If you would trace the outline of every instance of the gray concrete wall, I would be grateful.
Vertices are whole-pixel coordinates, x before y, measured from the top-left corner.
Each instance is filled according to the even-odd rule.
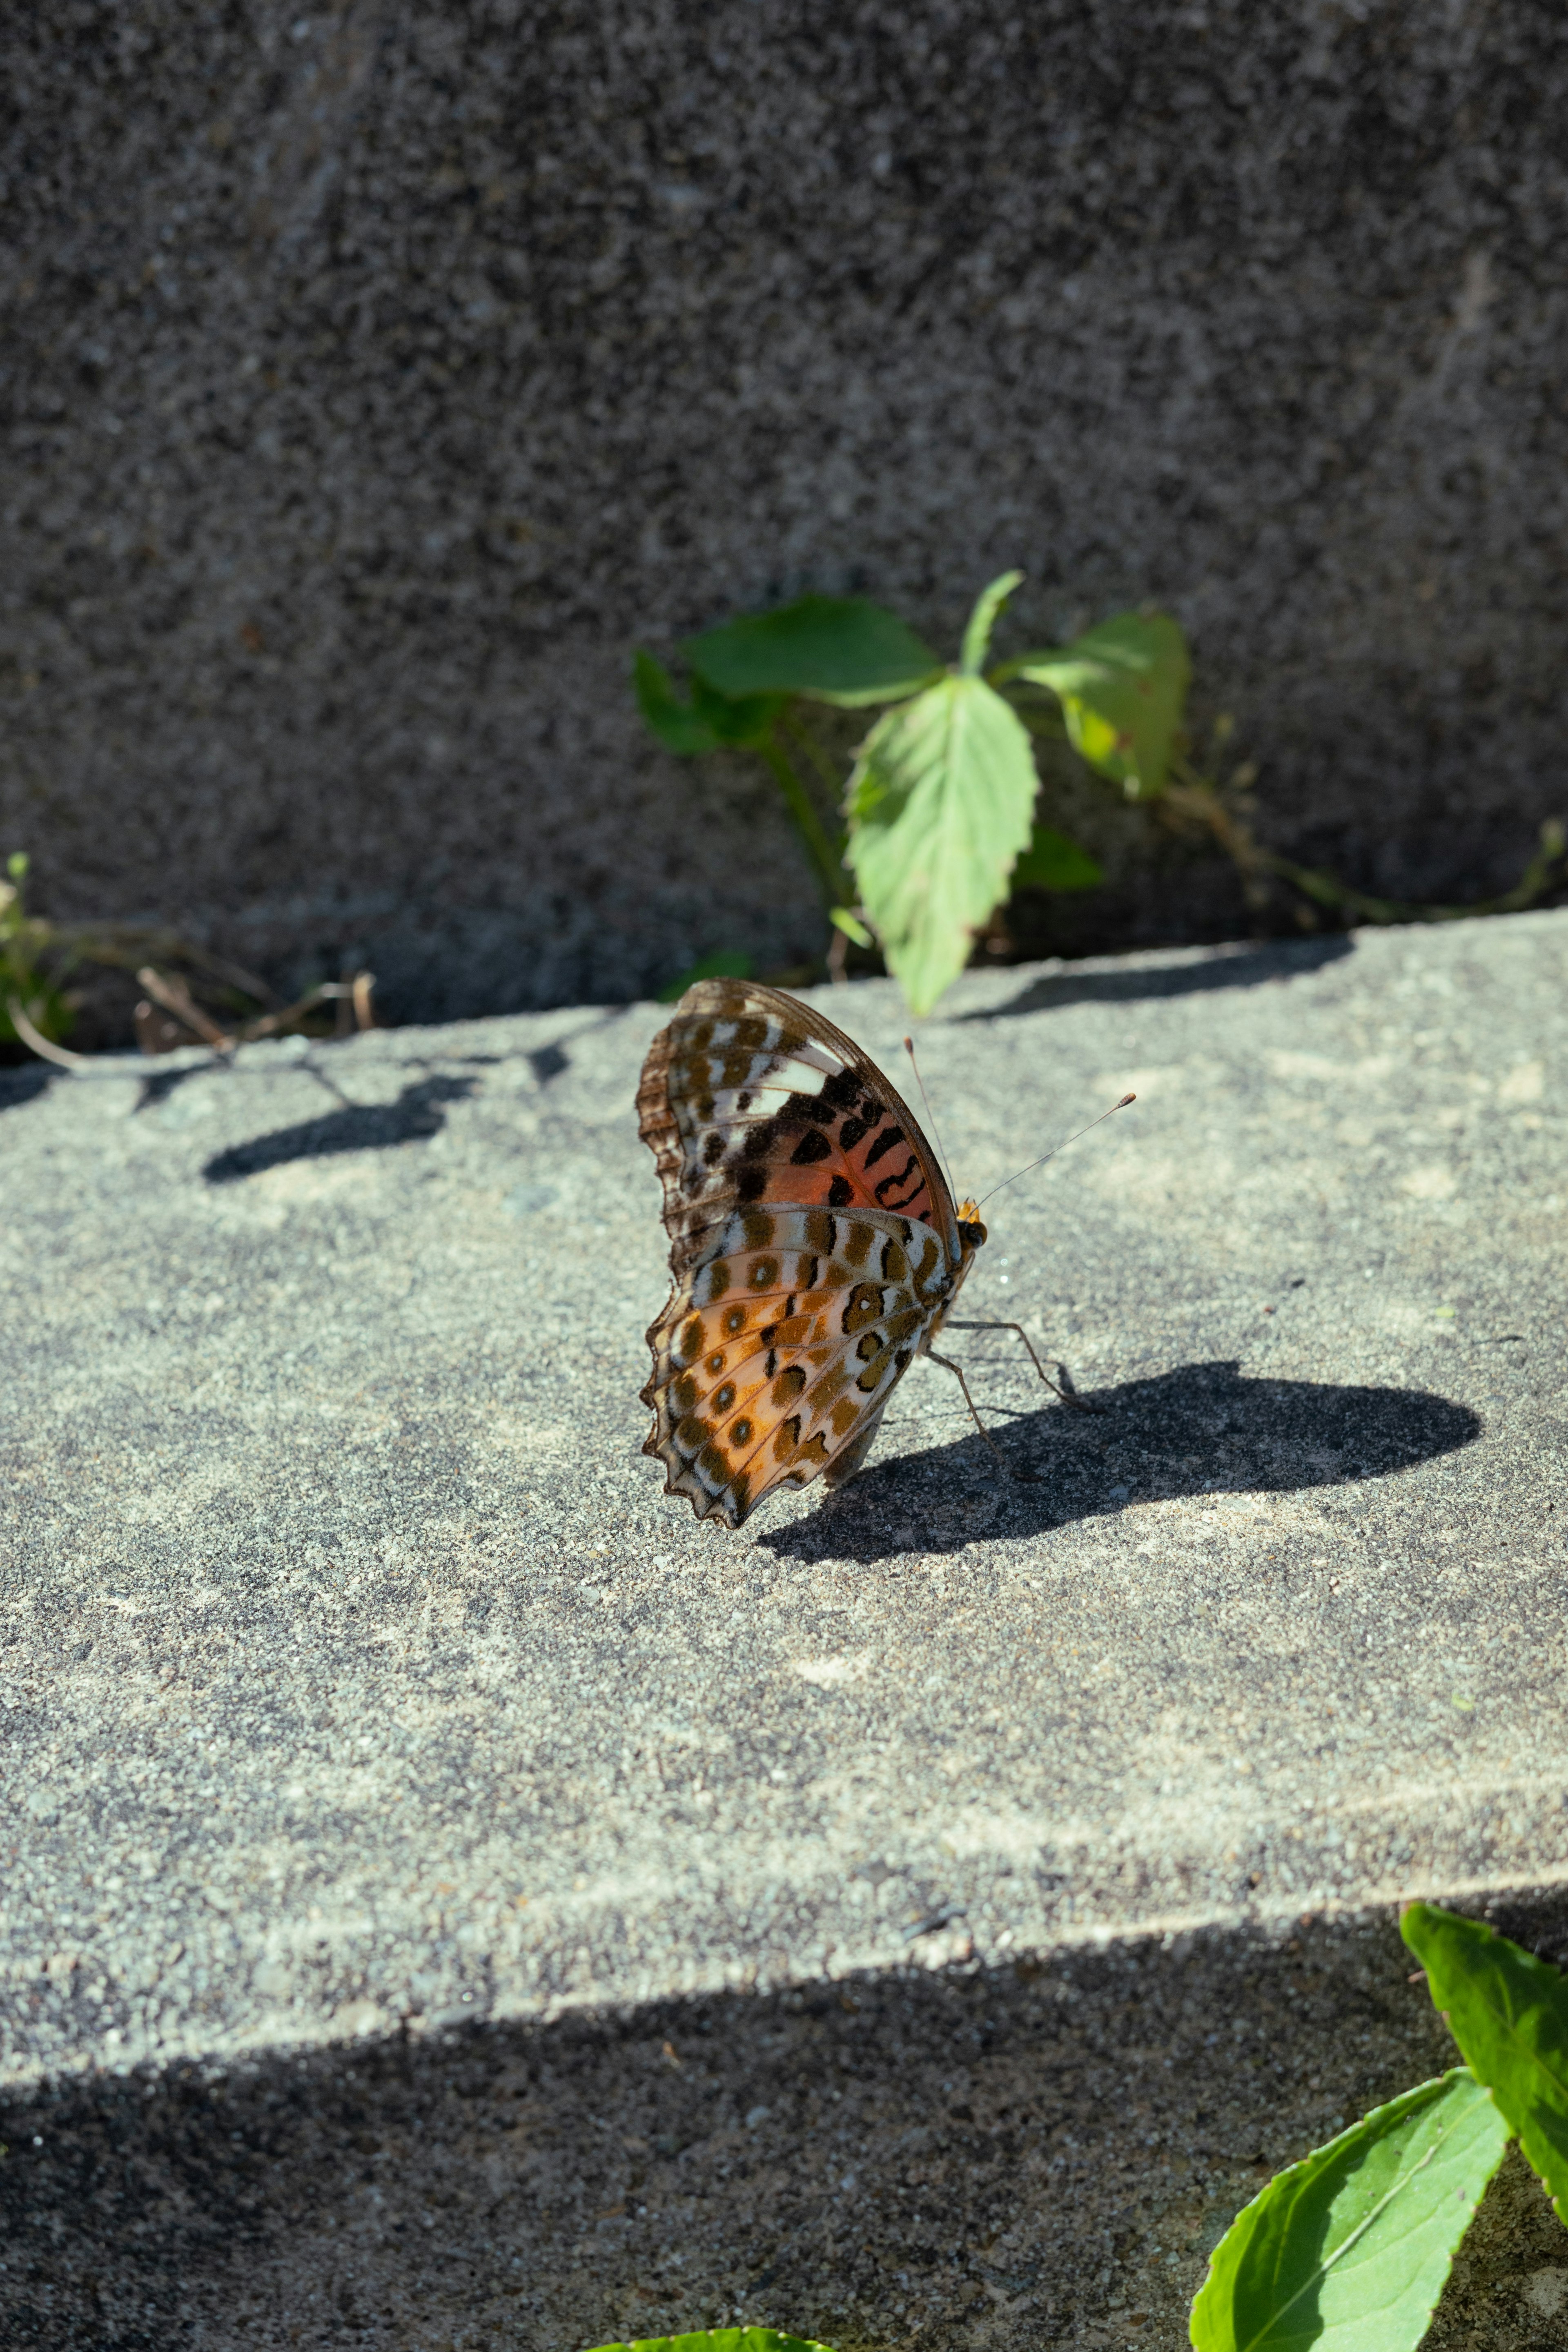
[[[875,593],[949,642],[977,584],[1015,561],[1031,574],[1019,621],[1036,636],[1146,595],[1165,600],[1194,635],[1204,707],[1231,707],[1259,759],[1271,837],[1386,891],[1467,896],[1508,883],[1563,785],[1567,19],[1528,0],[1327,8],[1293,0],[1046,0],[1012,14],[963,0],[646,0],[234,4],[60,1],[7,16],[0,683],[0,846],[28,845],[51,911],[174,916],[282,975],[364,951],[405,1018],[643,991],[716,945],[783,962],[818,940],[809,882],[764,787],[668,760],[644,744],[624,690],[627,649],[808,585]],[[1242,920],[1230,877],[1111,840],[1116,887],[1071,919],[1099,942],[1223,931]]]

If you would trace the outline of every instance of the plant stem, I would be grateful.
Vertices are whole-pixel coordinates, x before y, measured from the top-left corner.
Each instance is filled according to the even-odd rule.
[[[1226,804],[1216,785],[1178,756],[1172,768],[1181,772],[1181,781],[1166,783],[1162,797],[1175,813],[1206,827],[1246,876],[1267,873],[1288,882],[1319,904],[1360,915],[1370,922],[1384,925],[1414,921],[1444,921],[1525,910],[1551,887],[1552,869],[1564,856],[1564,827],[1555,819],[1542,825],[1539,848],[1514,888],[1494,898],[1464,905],[1426,904],[1388,900],[1358,890],[1321,869],[1310,869],[1258,845],[1248,824]]]
[[[843,780],[835,771],[828,756],[802,717],[793,710],[782,715],[779,723],[786,733],[803,749],[829,793],[837,799],[842,796]]]
[[[89,1058],[43,1036],[27,1016],[18,998],[11,996],[6,999],[5,1009],[12,1025],[21,1042],[40,1057],[65,1069],[73,1070],[89,1066]]]
[[[802,782],[775,739],[771,737],[757,747],[779,787],[803,842],[815,866],[826,908],[845,902],[852,896],[840,860]]]

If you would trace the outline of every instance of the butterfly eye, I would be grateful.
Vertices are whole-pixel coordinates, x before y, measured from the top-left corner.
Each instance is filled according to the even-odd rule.
[[[714,1353],[708,1359],[707,1369],[710,1374],[716,1376],[724,1370],[726,1360],[724,1352],[721,1350]]]
[[[736,1307],[728,1311],[724,1318],[724,1328],[728,1333],[735,1334],[743,1328],[746,1321],[746,1311],[743,1307]]]
[[[749,1419],[742,1416],[733,1423],[731,1433],[732,1441],[739,1444],[746,1444],[752,1433],[752,1426]]]
[[[752,1287],[758,1290],[765,1290],[776,1285],[779,1274],[778,1261],[770,1255],[759,1258],[752,1268],[750,1279]]]
[[[713,1400],[713,1408],[716,1412],[722,1413],[727,1412],[735,1402],[736,1391],[733,1383],[726,1381],[715,1393]]]

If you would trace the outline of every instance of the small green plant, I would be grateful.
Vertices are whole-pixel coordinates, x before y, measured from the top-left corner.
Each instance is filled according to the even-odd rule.
[[[1243,2211],[1216,2248],[1190,2318],[1190,2340],[1202,2352],[1276,2352],[1312,2343],[1332,2352],[1415,2347],[1425,2335],[1455,2252],[1508,2143],[1507,2126],[1486,2091],[1467,2067],[1458,2067],[1377,2109],[1274,2179]]]
[[[1568,2220],[1568,1983],[1561,1974],[1482,1924],[1417,1903],[1405,1909],[1401,1929],[1467,2063],[1382,2106],[1269,2181],[1221,2239],[1190,2315],[1190,2340],[1196,2352],[1411,2352],[1421,2344],[1462,2236],[1512,2137],[1541,2179],[1561,2220]]]
[[[1405,1940],[1423,1965],[1429,1990],[1474,2074],[1486,2084],[1512,2135],[1548,2193],[1559,2221],[1568,2227],[1568,1984],[1562,1973],[1479,1922],[1422,1904],[1408,1906],[1401,1922]]]
[[[879,948],[917,1013],[935,1004],[1009,893],[1026,887],[1055,894],[1092,889],[1104,877],[1089,851],[1047,820],[1053,774],[1037,767],[1037,742],[1064,744],[1096,776],[1177,830],[1206,836],[1234,860],[1255,903],[1280,880],[1300,894],[1300,919],[1312,929],[1316,906],[1378,923],[1514,910],[1535,902],[1558,876],[1566,845],[1561,824],[1542,827],[1540,851],[1513,891],[1470,907],[1421,907],[1378,899],[1267,850],[1256,841],[1249,793],[1258,772],[1247,761],[1220,775],[1232,724],[1217,721],[1207,772],[1194,761],[1184,730],[1190,654],[1178,624],[1152,609],[1117,614],[1060,647],[988,661],[994,623],[1023,576],[1012,571],[991,583],[974,604],[957,661],[949,667],[897,614],[866,599],[806,595],[772,612],[731,621],[683,642],[690,689],[683,699],[668,672],[646,651],[635,656],[634,684],[644,719],[665,748],[687,757],[725,749],[761,758],[777,784],[811,865],[834,936],[827,968],[841,978],[847,944]],[[881,710],[855,752],[847,783],[808,715],[809,707]],[[732,953],[681,976],[668,998],[705,970],[750,968]]]
[[[1122,614],[1059,649],[1029,653],[987,667],[992,630],[1023,574],[1009,572],[986,588],[973,611],[956,663],[949,667],[895,614],[866,600],[805,596],[773,613],[731,622],[684,643],[691,691],[683,700],[668,672],[646,652],[635,656],[635,685],[644,719],[666,748],[687,756],[724,748],[760,756],[774,777],[809,857],[829,919],[841,939],[869,948],[874,937],[916,1012],[929,1011],[966,961],[975,936],[1012,887],[1067,891],[1095,887],[1102,872],[1086,850],[1037,814],[1041,785],[1031,737],[1062,740],[1131,801],[1161,792],[1184,702],[1189,667],[1184,637],[1174,621],[1157,614]],[[802,705],[850,709],[881,708],[843,786]],[[844,797],[842,817],[818,805],[824,788]]]

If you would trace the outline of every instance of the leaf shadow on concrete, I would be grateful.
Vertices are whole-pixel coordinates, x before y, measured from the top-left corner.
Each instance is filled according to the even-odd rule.
[[[1382,1476],[1468,1444],[1482,1426],[1470,1408],[1426,1391],[1246,1377],[1234,1359],[1188,1364],[1093,1394],[1093,1414],[1058,1404],[1008,1417],[991,1393],[976,1399],[1016,1478],[1006,1481],[972,1426],[950,1444],[879,1460],[816,1514],[758,1535],[758,1543],[788,1557],[884,1559],[907,1549],[916,1528],[922,1550],[957,1550],[976,1534],[972,1518],[950,1523],[952,1504],[1000,1501],[992,1534],[1027,1535],[1155,1499],[1210,1493],[1284,1492]]]
[[[1189,961],[1140,964],[1118,970],[1078,972],[1068,970],[1035,978],[1016,997],[1001,1004],[956,1015],[954,1025],[1013,1017],[1083,1003],[1122,1003],[1251,986],[1298,978],[1352,954],[1355,942],[1347,935],[1335,934],[1311,940],[1275,942],[1223,948]]]
[[[208,1183],[231,1183],[292,1160],[366,1149],[384,1148],[437,1135],[446,1123],[446,1104],[468,1098],[478,1082],[472,1078],[437,1076],[405,1086],[395,1102],[374,1105],[352,1105],[227,1148],[208,1161],[202,1171]]]

